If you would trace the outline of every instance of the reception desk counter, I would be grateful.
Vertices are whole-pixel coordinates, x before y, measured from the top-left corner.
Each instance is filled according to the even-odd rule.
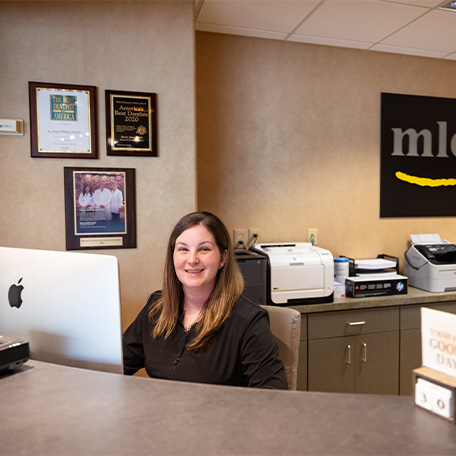
[[[406,455],[456,454],[456,425],[415,406],[411,397],[259,390],[156,380],[90,371],[34,361],[30,361],[14,373],[0,376],[1,423],[0,430],[0,455],[7,455],[237,455]]]

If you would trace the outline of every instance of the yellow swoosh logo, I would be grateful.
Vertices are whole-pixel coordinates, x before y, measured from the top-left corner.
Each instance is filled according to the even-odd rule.
[[[456,178],[440,178],[434,179],[409,175],[398,170],[395,174],[396,178],[405,182],[416,185],[424,187],[431,187],[452,186],[456,186]]]

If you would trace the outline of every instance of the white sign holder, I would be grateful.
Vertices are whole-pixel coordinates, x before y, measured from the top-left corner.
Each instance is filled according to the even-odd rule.
[[[413,378],[415,389],[415,404],[426,409],[455,423],[456,409],[456,315],[422,307],[421,312],[422,358],[422,367],[413,370]]]

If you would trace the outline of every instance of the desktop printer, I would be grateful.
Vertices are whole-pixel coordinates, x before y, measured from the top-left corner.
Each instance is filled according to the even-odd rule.
[[[456,291],[456,246],[446,240],[442,240],[438,234],[411,235],[412,243],[411,247],[405,252],[404,273],[409,278],[409,282],[411,286],[427,291],[434,292]]]
[[[262,254],[268,258],[267,277],[267,290],[269,303],[273,305],[291,305],[332,302],[334,297],[334,266],[332,254],[327,250],[315,246],[310,243],[276,243],[274,244],[253,244],[252,250]]]

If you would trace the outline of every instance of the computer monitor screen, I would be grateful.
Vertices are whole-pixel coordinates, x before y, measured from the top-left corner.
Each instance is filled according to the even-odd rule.
[[[0,247],[0,334],[21,339],[30,343],[31,359],[76,367],[122,373],[121,315],[120,298],[119,271],[117,258],[111,255],[40,250]]]

